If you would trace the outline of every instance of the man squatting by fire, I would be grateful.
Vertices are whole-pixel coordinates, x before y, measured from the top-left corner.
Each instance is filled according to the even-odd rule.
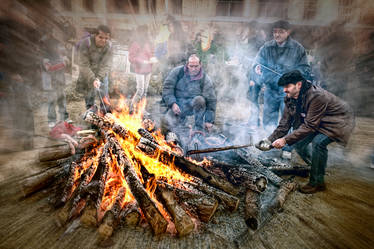
[[[163,133],[165,134],[169,131],[176,131],[172,129],[185,124],[186,117],[193,115],[195,120],[195,128],[199,130],[205,129],[209,131],[211,130],[215,117],[216,105],[217,101],[214,86],[209,76],[204,71],[201,64],[200,59],[195,53],[188,57],[188,61],[186,65],[178,66],[173,69],[165,79],[163,88],[162,97],[168,108],[167,114],[163,117],[162,124]]]
[[[303,77],[299,70],[294,70],[283,75],[278,82],[278,86],[282,87],[286,95],[284,100],[285,104],[285,108],[281,119],[278,126],[269,137],[260,141],[257,146],[261,149],[268,150],[272,147],[279,149],[283,148],[286,144],[293,145],[297,152],[307,164],[311,166],[309,183],[300,188],[300,192],[309,194],[325,190],[324,178],[328,155],[327,145],[334,141],[346,145],[354,127],[354,117],[353,112],[347,103],[346,103],[331,93],[317,86],[313,85]],[[311,142],[312,146],[312,150],[310,154],[308,146]],[[293,132],[288,134],[292,126]]]
[[[112,61],[112,47],[110,41],[111,31],[106,25],[99,25],[94,35],[89,36],[81,42],[79,49],[79,60],[80,72],[77,83],[77,92],[84,94],[85,98],[86,109],[94,108],[95,96],[98,95],[102,100],[100,101],[101,111],[105,113],[110,110],[108,91],[108,79]]]

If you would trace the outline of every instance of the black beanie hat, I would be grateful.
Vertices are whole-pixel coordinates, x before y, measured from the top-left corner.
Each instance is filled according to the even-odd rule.
[[[304,82],[305,80],[305,79],[302,75],[299,70],[295,70],[288,72],[282,75],[278,82],[278,86],[285,86],[289,84],[295,84],[300,81]]]
[[[283,20],[279,20],[279,21],[274,22],[272,26],[272,29],[279,28],[283,29],[288,30],[290,29],[290,25],[288,21]]]

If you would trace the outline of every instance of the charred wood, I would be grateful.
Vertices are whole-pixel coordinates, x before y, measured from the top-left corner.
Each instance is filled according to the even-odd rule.
[[[259,223],[259,218],[261,205],[260,207],[260,194],[250,189],[248,189],[246,193],[245,200],[245,221],[248,227],[249,227],[254,230],[258,229]]]
[[[242,149],[237,149],[239,150],[235,150],[235,153],[249,164],[249,168],[252,170],[264,175],[268,180],[274,184],[279,187],[282,183],[283,179],[278,176],[262,164],[259,160],[255,158],[246,150]]]
[[[218,201],[214,198],[189,185],[185,183],[180,183],[177,185],[184,185],[185,189],[179,188],[169,184],[165,182],[158,181],[158,186],[167,190],[174,193],[177,198],[179,203],[183,203],[187,204],[188,211],[194,213],[198,216],[200,220],[206,223],[210,221],[216,211],[218,205]]]
[[[226,209],[230,211],[234,211],[238,208],[239,202],[239,198],[236,197],[218,189],[208,185],[200,181],[201,182],[187,182],[186,184],[203,192],[211,196],[216,197],[225,208]]]

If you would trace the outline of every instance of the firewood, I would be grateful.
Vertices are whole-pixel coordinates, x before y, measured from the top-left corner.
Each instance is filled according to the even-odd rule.
[[[278,176],[271,171],[263,165],[260,161],[249,154],[249,152],[243,149],[239,149],[234,152],[241,158],[247,162],[248,162],[250,168],[255,171],[259,173],[264,175],[267,179],[269,181],[279,187],[282,183],[283,179]]]
[[[104,146],[103,154],[100,158],[100,165],[99,163],[100,168],[100,172],[99,177],[100,175],[99,184],[99,192],[96,204],[98,221],[100,222],[103,217],[103,210],[101,209],[101,205],[104,193],[106,183],[108,174],[110,169],[110,164],[112,161],[111,154],[110,156],[110,151],[112,148],[111,144],[107,142]]]
[[[191,218],[185,211],[182,207],[179,206],[174,195],[173,191],[170,190],[164,187],[162,183],[158,182],[156,192],[159,198],[160,199],[161,199],[169,213],[170,213],[179,237],[181,237],[189,234],[193,231],[194,227],[194,224]]]
[[[211,196],[216,197],[225,208],[226,209],[233,212],[237,210],[239,203],[239,199],[236,197],[218,189],[211,186],[202,182],[186,182],[186,184],[199,190]]]
[[[139,211],[139,207],[136,201],[134,201],[132,202],[127,204],[122,210],[119,217],[120,225],[127,226],[135,226],[139,223],[141,216],[141,215]]]
[[[91,195],[90,194],[87,198],[87,203],[80,218],[81,223],[85,226],[90,227],[96,227],[97,225],[97,221],[96,214],[97,216],[96,204],[95,200],[91,199]]]
[[[138,132],[142,137],[147,139],[153,143],[158,144],[157,142],[150,132],[143,128],[139,128],[138,131]]]
[[[248,226],[252,229],[255,230],[258,228],[259,224],[259,218],[261,206],[260,205],[260,194],[257,192],[250,189],[248,189],[246,193],[245,200],[245,221]]]
[[[163,188],[169,191],[174,193],[178,199],[179,204],[186,203],[190,207],[187,211],[192,211],[198,216],[200,220],[206,223],[210,221],[214,214],[218,206],[218,201],[214,198],[185,183],[178,182],[178,185],[185,185],[186,189],[179,188],[162,181],[158,180],[157,183],[159,188]]]
[[[52,185],[59,184],[61,183],[61,179],[66,177],[68,175],[68,171],[70,167],[70,161],[62,160],[58,162],[57,161],[55,166],[50,167],[43,170],[27,177],[21,181],[20,186],[23,196],[26,197],[36,192]]]
[[[69,157],[72,155],[70,146],[66,144],[62,146],[45,149],[46,150],[39,151],[39,161],[42,162],[52,161],[60,159]]]
[[[278,212],[282,211],[285,202],[290,193],[296,190],[298,185],[293,179],[292,177],[291,179],[285,180],[282,184],[277,193],[275,208],[276,208]]]
[[[125,154],[120,145],[113,135],[107,133],[106,136],[108,142],[112,144],[113,152],[118,156],[117,160],[119,165],[123,166],[123,170],[125,177],[127,183],[133,195],[139,204],[140,208],[149,224],[150,224],[154,234],[156,235],[164,233],[166,230],[168,223],[159,210],[155,202],[151,198],[146,191],[136,173],[134,167],[133,163]]]
[[[118,191],[115,202],[110,210],[107,211],[104,216],[102,223],[99,227],[98,232],[99,236],[99,240],[107,240],[112,234],[114,230],[118,224],[118,220],[122,206],[121,207],[122,201],[126,193],[126,189],[123,187]]]
[[[159,155],[158,159],[162,162],[166,164],[174,162],[174,166],[184,172],[198,177],[202,179],[206,182],[228,193],[233,195],[237,195],[239,191],[238,188],[235,187],[229,182],[223,178],[211,173],[201,166],[196,164],[182,156],[178,155],[171,151],[167,150],[160,146],[150,141],[145,138],[141,138],[140,140],[142,144],[145,144],[150,147],[155,148],[153,155]]]

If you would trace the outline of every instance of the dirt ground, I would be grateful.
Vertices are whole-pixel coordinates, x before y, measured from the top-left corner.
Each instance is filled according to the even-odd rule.
[[[114,244],[108,248],[218,248],[312,248],[373,248],[374,242],[374,169],[369,168],[369,156],[374,147],[374,131],[373,120],[368,118],[357,118],[357,124],[349,146],[344,150],[335,146],[330,147],[330,154],[326,176],[327,190],[313,195],[304,195],[298,192],[293,193],[286,202],[283,212],[274,215],[270,221],[258,231],[246,230],[240,237],[230,238],[231,231],[225,231],[226,237],[214,232],[208,228],[201,233],[194,233],[184,238],[176,238],[169,235],[164,235],[160,237],[152,237],[149,228],[140,227],[134,228],[128,227],[122,228],[114,233],[113,240]],[[0,249],[27,248],[99,248],[96,243],[97,233],[96,228],[75,227],[71,225],[66,233],[67,227],[59,228],[55,223],[55,211],[48,206],[47,202],[48,192],[40,192],[26,199],[21,198],[20,183],[23,178],[40,170],[38,162],[38,150],[44,146],[60,142],[47,139],[48,129],[45,115],[46,107],[42,106],[35,114],[36,134],[34,141],[36,149],[29,151],[10,152],[0,154]],[[73,120],[78,124],[83,107],[83,101],[69,103],[69,111]],[[147,105],[150,110],[157,112],[158,105],[154,102]],[[223,224],[219,224],[219,220],[214,220],[215,225],[222,225],[222,229],[231,229]],[[2,136],[2,146],[7,147],[6,139]],[[302,178],[297,178],[298,182],[305,183],[308,179]]]

